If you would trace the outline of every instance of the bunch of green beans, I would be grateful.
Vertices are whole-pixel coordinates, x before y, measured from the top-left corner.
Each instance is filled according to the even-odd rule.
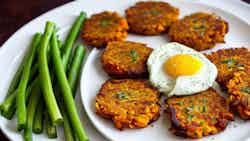
[[[23,135],[25,141],[32,141],[32,132],[38,134],[42,133],[45,126],[46,132],[49,138],[57,138],[57,126],[62,124],[64,128],[64,133],[66,141],[73,141],[77,140],[82,141],[87,141],[89,140],[85,132],[77,112],[74,100],[75,93],[81,67],[85,54],[86,48],[78,43],[73,53],[73,46],[77,38],[82,25],[86,18],[86,14],[82,11],[71,28],[65,42],[60,41],[56,35],[55,23],[48,21],[43,34],[39,33],[35,34],[29,49],[27,53],[18,68],[16,73],[11,82],[5,99],[0,106],[1,115],[8,119],[12,119],[12,118],[16,110],[17,116],[17,130],[19,131],[24,130]]]

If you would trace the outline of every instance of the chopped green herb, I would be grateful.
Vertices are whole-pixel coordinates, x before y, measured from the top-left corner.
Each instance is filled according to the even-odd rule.
[[[159,15],[160,13],[160,11],[156,9],[151,9],[151,14],[154,15]]]
[[[207,108],[208,107],[204,106],[202,108],[202,113],[206,113],[207,112]]]
[[[212,124],[216,124],[217,123],[217,119],[216,118],[212,118]]]
[[[151,9],[142,11],[142,13],[140,14],[148,16],[146,15],[152,15],[156,16],[160,14],[162,12],[158,9],[153,8]]]
[[[193,111],[193,106],[188,107],[186,108],[186,112],[189,113]]]
[[[244,64],[237,64],[236,67],[244,67]]]
[[[203,30],[201,31],[205,30],[206,26],[205,28],[205,25],[198,22],[197,21],[194,25],[194,29],[197,30]]]
[[[195,20],[194,22],[193,20],[194,27],[193,25],[194,29],[195,30],[201,35],[199,36],[204,36],[205,33],[207,28],[206,28],[205,24],[206,26],[206,21],[199,21]]]
[[[191,122],[193,118],[193,115],[188,115],[188,121]]]
[[[182,101],[176,103],[180,106],[183,106],[184,104],[184,102]]]
[[[112,18],[110,17],[106,17],[102,19],[100,24],[102,24],[100,25],[104,27],[110,24],[112,20]]]
[[[133,62],[135,62],[139,56],[137,52],[135,50],[131,50],[129,54],[129,55],[132,59]]]
[[[120,92],[116,94],[117,98],[122,99],[128,99],[128,97],[124,92]]]
[[[241,88],[241,92],[247,93],[250,94],[250,88],[249,90],[248,86],[243,87]]]
[[[205,122],[204,121],[200,121],[200,125],[203,126]]]
[[[207,103],[207,99],[205,98],[204,99],[203,97],[202,102],[204,105]]]
[[[203,128],[202,131],[205,132],[208,130],[205,128]]]
[[[235,59],[230,58],[230,59],[225,60],[220,63],[227,64],[228,67],[231,68],[235,66],[237,62]]]
[[[245,69],[243,64],[237,64],[236,66],[238,70],[244,70]]]

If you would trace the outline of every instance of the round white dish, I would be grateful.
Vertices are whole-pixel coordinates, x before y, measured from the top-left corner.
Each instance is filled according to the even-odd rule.
[[[97,49],[93,49],[89,56],[87,60],[82,74],[81,85],[82,101],[86,112],[92,122],[95,126],[104,136],[113,141],[151,141],[155,140],[160,141],[169,141],[188,140],[183,138],[172,135],[168,130],[170,123],[169,123],[165,113],[161,112],[161,117],[156,121],[151,124],[146,128],[140,129],[125,129],[122,131],[116,129],[111,121],[111,120],[104,119],[96,114],[94,105],[95,97],[102,85],[106,80],[110,78],[104,71],[101,66],[100,57],[102,50]],[[250,47],[250,25],[236,17],[226,12],[219,9],[200,4],[191,3],[182,1],[171,1],[170,3],[175,6],[180,8],[180,16],[182,17],[185,15],[195,12],[202,11],[206,12],[215,13],[220,16],[224,19],[229,23],[229,32],[225,38],[226,44],[217,44],[216,47],[211,50],[203,52],[208,52],[223,48],[238,47],[244,46],[246,47]],[[219,134],[206,137],[199,139],[204,141],[209,140],[229,140],[238,141],[246,140],[249,136],[248,134],[250,130],[250,121],[243,121],[237,118],[236,117],[236,121],[230,123],[227,129]],[[128,40],[146,43],[149,47],[155,48],[159,47],[159,46],[168,42],[167,35],[153,36],[141,36],[130,34],[127,39]],[[122,0],[117,6],[122,8],[116,10],[122,14],[123,14],[124,9],[134,4],[134,2],[130,1],[123,2]]]

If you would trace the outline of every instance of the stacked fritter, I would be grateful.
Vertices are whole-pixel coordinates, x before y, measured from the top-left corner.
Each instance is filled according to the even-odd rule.
[[[147,78],[148,74],[146,66],[146,62],[148,57],[152,50],[144,44],[135,42],[127,41],[113,41],[115,42],[110,42],[104,50],[101,56],[101,61],[104,69],[110,77],[115,78],[107,81],[103,84],[96,98],[95,106],[98,114],[104,117],[112,119],[114,123],[116,128],[120,129],[127,128],[141,128],[146,127],[150,123],[158,118],[160,114],[159,95],[160,97],[158,90],[154,88],[149,84],[147,80],[143,80],[138,78]],[[133,79],[127,79],[129,78],[135,78]]]
[[[228,100],[233,110],[237,112],[242,119],[250,119],[250,53],[247,48],[237,48],[233,49],[227,49],[219,50],[208,55],[207,56],[217,67],[219,71],[217,79],[217,82],[228,92],[229,96]]]

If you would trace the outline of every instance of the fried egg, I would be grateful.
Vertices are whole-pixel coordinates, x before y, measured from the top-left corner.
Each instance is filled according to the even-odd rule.
[[[215,81],[218,71],[215,65],[208,60],[203,54],[181,44],[173,42],[174,43],[169,43],[157,48],[153,50],[148,59],[147,64],[149,75],[150,82],[161,92],[167,94],[168,96],[177,95],[189,95],[203,91],[207,89],[212,86]]]

